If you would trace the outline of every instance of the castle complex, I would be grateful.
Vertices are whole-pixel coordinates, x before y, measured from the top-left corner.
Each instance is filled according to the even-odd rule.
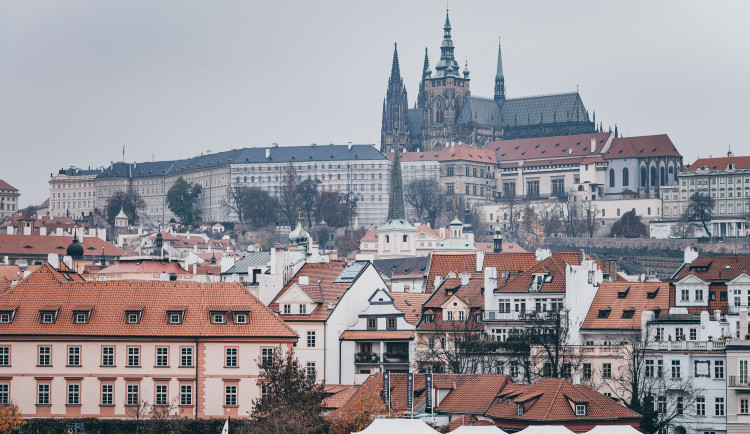
[[[383,107],[381,134],[381,151],[391,150],[398,134],[398,143],[409,151],[422,150],[426,151],[439,150],[451,142],[462,142],[483,147],[488,141],[592,133],[596,131],[595,122],[591,120],[578,92],[518,98],[506,98],[505,78],[503,73],[501,49],[499,44],[494,98],[486,98],[471,96],[469,72],[467,64],[462,71],[455,58],[449,17],[447,10],[440,59],[432,72],[426,48],[422,76],[417,100],[413,108],[409,108],[406,90],[400,72],[397,47],[394,48],[391,74]]]

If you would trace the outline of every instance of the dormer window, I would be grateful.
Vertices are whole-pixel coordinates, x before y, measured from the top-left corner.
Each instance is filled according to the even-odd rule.
[[[655,299],[658,293],[659,289],[658,287],[656,290],[647,293],[647,299]]]
[[[576,416],[586,416],[586,404],[576,404],[575,406]]]
[[[602,319],[606,319],[609,317],[611,310],[607,309],[608,310],[601,309],[603,310],[599,310],[597,318]]]
[[[172,311],[167,311],[167,316],[168,324],[182,324],[184,316],[184,311],[182,310],[170,310]]]
[[[624,319],[632,319],[634,315],[635,310],[633,309],[629,309],[627,310],[623,310],[623,312],[621,318]]]
[[[542,286],[546,279],[544,274],[536,274],[538,275],[534,275],[532,279],[532,283],[530,287],[530,291],[540,291],[542,288]]]
[[[57,313],[56,309],[55,311],[40,311],[40,322],[43,324],[52,324],[56,322]]]
[[[426,324],[429,324],[433,322],[434,320],[434,314],[424,314],[423,317],[424,321],[422,321]]]
[[[524,406],[522,403],[518,403],[517,406],[517,415],[519,415],[519,416],[524,414]]]
[[[214,324],[225,324],[226,322],[226,313],[224,312],[218,312],[214,311],[216,312],[211,312],[210,317],[211,315],[211,322]]]
[[[377,327],[377,319],[375,318],[368,318],[367,321],[367,328],[370,330],[375,330]]]
[[[630,287],[629,287],[622,291],[618,291],[618,297],[619,299],[623,299],[627,297]]]
[[[128,310],[130,311],[126,311],[126,323],[129,324],[136,324],[140,323],[141,318],[142,314],[142,310]]]
[[[304,315],[306,314],[306,307],[308,307],[304,304],[300,304],[299,307],[299,314]]]
[[[74,324],[84,324],[88,323],[90,318],[91,310],[75,310],[73,313]]]
[[[249,312],[244,311],[242,312],[234,312],[234,323],[237,324],[248,324]]]
[[[283,307],[283,314],[291,314],[291,305],[289,304],[284,304]]]
[[[0,323],[3,324],[9,324],[13,321],[16,311],[15,309],[11,310],[4,310],[0,311]]]

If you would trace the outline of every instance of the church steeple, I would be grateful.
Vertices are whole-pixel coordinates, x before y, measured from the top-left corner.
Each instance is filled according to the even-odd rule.
[[[502,59],[500,38],[498,38],[498,51],[497,70],[495,80],[495,89],[494,98],[497,102],[502,103],[505,99],[505,87],[503,70],[502,65]]]
[[[400,146],[398,140],[398,130],[399,126],[397,123],[395,127],[396,133],[396,142],[394,145],[394,159],[391,172],[391,179],[389,203],[388,214],[388,221],[389,223],[395,220],[403,220],[402,223],[406,223],[406,218],[400,161]]]
[[[408,102],[406,89],[401,76],[397,48],[397,44],[394,42],[394,48],[391,72],[388,82],[388,86],[383,111],[381,134],[381,149],[384,151],[392,147],[397,140],[394,136],[396,123],[401,125],[401,135],[407,138],[409,133],[407,120]]]
[[[401,81],[401,77],[398,56],[397,47],[397,43],[394,43],[394,51],[393,55],[391,75],[389,81],[389,83],[397,81],[399,82]]]
[[[425,78],[430,78],[431,72],[429,64],[428,50],[429,49],[425,48],[425,53],[424,62],[421,81],[419,90],[417,103],[417,107],[422,108],[424,107],[425,97]]]
[[[457,62],[454,58],[454,47],[451,36],[451,27],[449,17],[448,9],[446,9],[446,18],[444,26],[444,38],[441,44],[441,56],[440,60],[436,66],[436,77],[460,77],[459,72],[459,66]]]

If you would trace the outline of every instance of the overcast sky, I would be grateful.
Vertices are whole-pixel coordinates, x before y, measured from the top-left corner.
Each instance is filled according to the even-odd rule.
[[[439,56],[446,3],[435,1],[242,1],[0,1],[0,177],[21,190],[21,206],[41,203],[48,195],[49,174],[67,166],[96,167],[122,160],[122,146],[126,145],[126,161],[173,159],[246,146],[327,144],[378,143],[383,100],[390,71],[393,45],[396,41],[411,106],[416,98],[425,47],[429,49],[432,69]],[[506,89],[509,98],[579,90],[586,106],[605,126],[617,124],[624,135],[668,134],[689,163],[700,156],[725,154],[730,143],[735,153],[750,154],[747,133],[750,68],[750,2],[632,1],[452,1],[450,10],[456,58],[471,69],[471,91],[474,96],[493,96],[498,35],[502,37]]]

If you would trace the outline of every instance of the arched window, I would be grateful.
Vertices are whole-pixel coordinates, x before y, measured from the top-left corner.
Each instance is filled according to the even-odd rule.
[[[407,235],[403,235],[403,238],[402,239],[405,244],[407,241]]]
[[[674,173],[674,167],[672,166],[670,166],[668,170],[668,172],[670,175]]]
[[[642,167],[641,170],[640,183],[641,187],[646,187],[647,185],[647,178],[648,180],[647,169],[644,167]]]
[[[579,185],[578,187],[578,191],[582,192],[583,190],[584,192],[584,188],[583,185]]]
[[[622,173],[622,185],[626,187],[629,185],[629,173],[628,168],[623,168]]]
[[[610,169],[609,171],[610,183],[609,181],[610,187],[615,187],[615,173],[614,169]]]
[[[386,235],[385,238],[386,243],[389,243],[390,242],[389,237],[389,235]]]
[[[666,174],[664,166],[660,167],[660,184],[658,185],[662,186],[666,184]]]
[[[620,208],[617,208],[617,216],[619,217],[621,214]]]
[[[653,165],[650,169],[650,185],[651,187],[655,187],[656,185],[656,180],[657,176],[656,167],[654,166]]]

